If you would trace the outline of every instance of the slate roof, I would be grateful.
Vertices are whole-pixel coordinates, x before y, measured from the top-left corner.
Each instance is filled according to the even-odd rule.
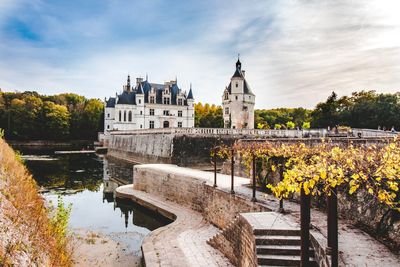
[[[244,94],[247,94],[254,95],[249,86],[246,80],[243,77],[244,81]],[[231,94],[231,83],[229,83],[229,85],[227,87],[228,93]]]
[[[193,95],[191,87],[190,90],[188,94],[187,99],[193,99]]]
[[[124,90],[122,94],[118,95],[118,99],[117,103],[115,97],[113,101],[111,98],[107,101],[107,106],[110,100],[110,107],[115,107],[115,104],[128,104],[136,105],[136,94],[144,94],[145,103],[149,103],[149,93],[152,87],[156,89],[156,97],[155,102],[158,104],[163,104],[162,95],[166,85],[154,83],[150,83],[146,80],[141,82],[134,88],[129,92],[125,91]],[[177,96],[181,91],[177,84],[173,84],[169,86],[171,94],[171,105],[177,105]],[[186,99],[184,99],[184,105],[188,105]],[[189,95],[191,94],[193,100],[193,94],[190,90]]]
[[[106,107],[109,107],[114,108],[116,103],[116,98],[111,97],[107,100],[106,101]]]
[[[136,105],[136,93],[134,92],[130,92],[124,91],[122,94],[118,95],[118,99],[117,104],[129,104]]]
[[[236,70],[233,76],[232,77],[244,78],[244,77],[240,69],[241,68],[236,68]]]

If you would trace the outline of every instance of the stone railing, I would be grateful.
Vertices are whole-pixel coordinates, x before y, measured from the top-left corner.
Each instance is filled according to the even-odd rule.
[[[293,130],[282,130],[270,129],[266,130],[260,129],[238,129],[216,128],[157,128],[155,129],[144,129],[128,131],[111,131],[110,135],[133,135],[156,134],[173,134],[196,135],[225,135],[246,136],[265,137],[288,138],[298,138],[317,137],[321,138],[335,135],[349,137],[392,137],[398,134],[386,131],[367,129],[352,129],[351,131],[342,133],[335,133],[326,129],[315,129]]]

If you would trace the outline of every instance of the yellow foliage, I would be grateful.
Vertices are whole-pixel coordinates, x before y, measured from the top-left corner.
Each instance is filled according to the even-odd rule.
[[[353,194],[362,188],[382,202],[394,209],[398,209],[400,205],[398,198],[400,183],[400,143],[396,138],[388,144],[381,147],[373,146],[363,146],[355,147],[351,145],[345,148],[333,145],[329,141],[313,146],[307,146],[303,143],[292,144],[274,143],[241,143],[234,146],[235,152],[241,155],[243,160],[250,169],[253,153],[257,158],[268,161],[271,157],[283,159],[279,165],[284,168],[283,179],[276,185],[267,185],[278,198],[289,197],[291,193],[299,193],[302,187],[306,194],[319,195],[330,195],[332,189],[340,186],[348,190],[348,194]],[[230,147],[225,147],[220,150],[219,155],[229,155]],[[275,171],[277,166],[272,165],[270,170]]]

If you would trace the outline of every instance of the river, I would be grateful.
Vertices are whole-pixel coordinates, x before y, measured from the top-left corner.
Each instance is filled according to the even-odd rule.
[[[106,239],[111,239],[121,250],[118,258],[125,256],[134,257],[137,263],[141,256],[140,247],[145,236],[151,231],[168,223],[168,221],[136,205],[132,202],[114,200],[113,193],[116,187],[123,184],[132,183],[133,165],[120,161],[107,159],[93,154],[81,154],[55,155],[50,151],[35,154],[25,151],[22,156],[27,166],[40,188],[45,199],[53,204],[57,203],[57,198],[61,195],[65,205],[73,204],[69,222],[70,231],[78,233],[85,231],[89,231],[100,235]],[[93,243],[88,238],[86,243]]]

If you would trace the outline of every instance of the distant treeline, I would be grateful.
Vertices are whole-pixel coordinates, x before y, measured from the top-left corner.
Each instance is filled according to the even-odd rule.
[[[97,138],[97,133],[103,131],[104,107],[102,101],[95,99],[86,99],[85,97],[70,93],[49,96],[41,95],[35,92],[12,93],[0,91],[0,128],[4,129],[6,138],[24,140],[30,139],[59,140],[89,139],[93,140]],[[394,126],[396,130],[400,130],[400,93],[388,94],[379,94],[374,91],[360,91],[340,98],[333,92],[326,101],[318,104],[314,110],[297,108],[255,109],[255,127],[264,129],[301,128],[323,128],[337,126],[349,126],[355,128],[390,129]],[[223,128],[222,106],[197,103],[195,107],[195,127]]]
[[[101,100],[95,99],[87,99],[82,96],[70,93],[49,96],[41,95],[36,92],[0,92],[0,128],[4,129],[6,138],[20,140],[74,140],[79,139],[96,140],[98,131],[103,131],[103,114],[104,106]]]
[[[315,109],[293,108],[259,109],[255,109],[255,127],[266,129],[279,129],[286,128],[290,129],[297,128],[320,128],[333,127],[337,125],[342,126],[347,126],[355,128],[365,128],[376,129],[378,128],[390,130],[393,126],[396,130],[400,130],[400,93],[389,94],[377,93],[373,91],[354,92],[351,96],[345,96],[338,98],[334,92],[328,97],[326,101],[318,104]],[[196,116],[195,127],[223,127],[222,107],[218,106],[198,103],[195,107]]]

